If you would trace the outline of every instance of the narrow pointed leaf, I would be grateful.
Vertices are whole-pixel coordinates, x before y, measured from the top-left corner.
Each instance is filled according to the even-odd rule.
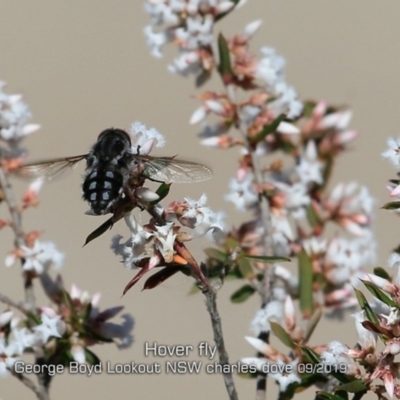
[[[97,238],[107,231],[107,230],[111,229],[114,223],[113,218],[112,216],[111,218],[107,220],[90,234],[88,236],[83,246],[83,247],[87,245],[88,243]]]
[[[67,307],[70,312],[72,317],[75,321],[78,320],[78,315],[73,301],[70,295],[67,290],[64,290],[62,291],[63,295],[63,302]]]
[[[367,388],[365,384],[359,379],[354,379],[354,380],[348,383],[343,384],[339,386],[334,389],[336,391],[343,391],[352,393],[356,393],[361,392],[367,390]]]
[[[314,351],[306,346],[300,346],[301,349],[303,354],[311,363],[318,364],[321,362],[321,359],[319,355]]]
[[[335,394],[333,394],[325,392],[317,391],[316,393],[317,395],[315,399],[318,400],[344,400],[344,398]]]
[[[181,266],[168,266],[159,271],[151,276],[151,277],[147,279],[144,285],[143,290],[153,289],[175,274],[181,270]]]
[[[218,42],[219,58],[220,62],[218,68],[220,74],[223,81],[225,85],[230,84],[233,78],[233,72],[230,57],[230,53],[227,42],[224,36],[220,33],[218,36]]]
[[[244,285],[232,294],[230,300],[234,303],[241,303],[245,301],[249,298],[255,293],[255,289],[252,286],[248,285]]]
[[[86,360],[87,361],[89,365],[99,365],[101,362],[97,355],[93,353],[93,352],[86,348],[84,349]]]
[[[252,279],[254,276],[254,272],[252,267],[249,261],[245,258],[239,258],[239,259],[237,262],[238,267],[241,274],[245,279]]]
[[[157,200],[150,202],[150,205],[154,206],[164,199],[169,193],[171,184],[169,183],[162,183],[158,188],[156,191],[156,193],[159,197]]]
[[[315,209],[312,204],[310,204],[306,207],[306,211],[307,219],[311,227],[314,228],[320,225],[321,222],[319,217],[315,210]]]
[[[295,342],[291,339],[289,335],[280,324],[270,321],[270,325],[273,332],[281,342],[292,349],[296,349],[296,345]]]
[[[141,277],[149,271],[149,267],[147,266],[145,267],[140,269],[140,270],[131,280],[125,287],[123,291],[123,295],[125,295],[128,290],[137,283],[137,281],[141,279]]]
[[[364,295],[360,290],[356,289],[354,289],[355,293],[356,293],[356,297],[359,303],[360,307],[364,310],[367,317],[370,321],[376,324],[379,324],[379,320],[369,305]]]
[[[377,267],[373,269],[374,273],[374,274],[382,278],[390,281],[391,279],[390,275],[388,273],[384,268],[380,267]]]
[[[385,204],[385,205],[381,207],[382,209],[391,210],[395,210],[400,208],[400,201],[397,201],[393,202],[389,202]]]
[[[222,263],[229,261],[229,258],[227,254],[217,249],[213,248],[206,248],[204,251],[206,255],[210,258],[214,259]]]
[[[307,253],[306,253],[304,249],[299,253],[298,257],[299,285],[300,307],[304,318],[310,318],[313,312],[313,293],[312,289],[313,279],[313,273],[311,260]]]
[[[208,81],[211,77],[211,72],[208,70],[203,69],[200,74],[196,77],[195,82],[196,88],[198,88],[200,87]]]
[[[322,315],[322,307],[319,307],[315,309],[314,313],[309,321],[307,328],[307,330],[305,335],[306,343],[311,337],[311,336],[315,329]]]
[[[386,304],[390,307],[393,307],[397,304],[382,291],[373,284],[372,282],[364,280],[361,280],[363,283],[373,296],[377,298]]]
[[[290,258],[277,256],[257,256],[245,255],[247,256],[243,256],[243,257],[251,260],[263,262],[267,263],[286,262],[291,261]]]
[[[271,124],[264,126],[264,127],[262,131],[256,135],[250,138],[250,140],[252,144],[256,144],[264,140],[266,136],[270,134],[275,133],[280,123],[286,118],[286,114],[280,114]]]

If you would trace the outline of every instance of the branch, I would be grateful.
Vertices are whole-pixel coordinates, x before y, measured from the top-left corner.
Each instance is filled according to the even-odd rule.
[[[4,198],[7,204],[10,214],[12,222],[11,226],[14,232],[15,236],[15,247],[20,248],[26,244],[23,229],[22,230],[21,215],[11,185],[8,179],[7,174],[4,169],[0,165],[0,186],[3,192]],[[34,311],[36,302],[34,294],[33,289],[32,275],[25,273],[24,276],[24,282],[25,300],[30,309]]]
[[[216,345],[219,356],[219,361],[222,366],[229,365],[229,358],[225,346],[222,329],[221,320],[220,316],[218,312],[216,300],[217,294],[215,289],[209,285],[207,286],[201,284],[201,289],[206,298],[206,302],[207,310],[210,316],[212,328],[213,329],[214,341]],[[237,400],[238,396],[235,387],[232,374],[231,372],[223,372],[224,381],[230,400]]]
[[[258,204],[262,222],[264,229],[264,233],[263,237],[264,241],[264,252],[266,256],[270,256],[274,255],[274,252],[272,240],[272,232],[273,230],[269,205],[266,197],[262,193],[263,176],[260,164],[259,159],[253,150],[247,136],[247,130],[244,122],[240,120],[239,129],[250,155],[252,168],[256,185],[261,191]],[[262,308],[266,306],[271,300],[272,290],[275,284],[274,271],[274,264],[265,264],[264,274],[260,290]],[[256,400],[261,400],[266,399],[267,373],[263,372],[258,372],[257,376],[256,391]],[[269,332],[261,332],[258,337],[259,339],[269,343]],[[258,353],[257,356],[263,356]]]
[[[2,192],[10,213],[12,223],[11,225],[15,235],[15,245],[18,249],[25,245],[26,245],[24,233],[22,227],[22,223],[21,214],[6,172],[0,164],[0,185]],[[27,311],[34,311],[36,308],[36,301],[33,289],[33,275],[28,272],[23,274],[24,278],[25,307],[10,299],[6,296],[1,295],[0,301],[4,302],[9,305],[13,306],[25,313]],[[32,389],[40,400],[49,400],[48,392],[49,384],[45,379],[45,373],[36,374],[39,382],[38,386],[34,385],[27,377],[22,374],[19,374],[11,370],[14,376],[15,376],[28,387]],[[35,352],[35,362],[39,363],[42,356]],[[25,263],[22,258],[22,263]]]
[[[9,369],[10,373],[20,381],[28,388],[34,392],[39,400],[49,400],[49,397],[47,392],[48,391],[44,392],[38,387],[25,375],[21,373],[17,373],[14,369],[10,368]]]
[[[10,306],[20,311],[24,314],[28,311],[29,311],[26,306],[22,303],[21,302],[17,302],[11,299],[7,296],[1,293],[0,294],[0,302]]]

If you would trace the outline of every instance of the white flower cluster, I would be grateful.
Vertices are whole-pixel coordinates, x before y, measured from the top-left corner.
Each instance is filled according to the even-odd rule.
[[[0,139],[7,142],[12,147],[17,146],[20,140],[39,129],[39,125],[33,124],[27,124],[27,121],[31,118],[31,114],[27,105],[22,100],[22,96],[18,95],[9,95],[4,92],[3,89],[5,85],[4,82],[0,82]]]
[[[268,109],[276,116],[284,112],[290,120],[291,119],[299,116],[303,109],[303,105],[301,101],[299,101],[297,93],[294,88],[286,83],[284,74],[286,61],[283,57],[276,53],[275,49],[268,47],[262,47],[261,50],[264,56],[257,64],[255,70],[255,76],[260,82],[261,86],[265,86],[266,91],[274,100],[268,104]]]
[[[199,52],[203,47],[212,45],[213,39],[213,30],[215,19],[220,15],[227,12],[235,6],[234,2],[227,0],[148,0],[145,4],[145,10],[151,16],[152,24],[145,27],[144,31],[147,42],[151,50],[151,54],[156,57],[162,57],[162,48],[166,43],[173,42],[179,46],[180,54],[169,68],[171,72],[178,73],[185,75],[192,73],[198,73],[200,65],[201,59]],[[156,26],[159,30],[153,30]]]
[[[0,314],[0,376],[4,378],[9,375],[9,370],[23,353],[27,349],[41,346],[47,342],[52,337],[61,337],[65,329],[65,324],[60,320],[60,316],[56,315],[52,309],[47,308],[43,308],[41,315],[41,323],[30,330],[25,327],[20,327],[22,320],[11,311],[7,311]],[[10,323],[10,333],[7,338],[2,335],[1,328]]]
[[[54,265],[55,269],[59,270],[62,266],[65,258],[64,254],[58,251],[54,243],[50,242],[41,242],[36,239],[32,248],[24,245],[20,247],[21,257],[24,260],[22,269],[25,271],[32,271],[39,275],[47,272],[50,266]],[[8,254],[5,260],[5,265],[10,268],[16,261],[18,257],[18,250]]]
[[[205,205],[207,198],[204,194],[199,200],[186,199],[182,202],[173,202],[166,210],[166,225],[148,225],[143,227],[133,215],[126,216],[125,221],[131,232],[131,237],[125,243],[121,242],[122,236],[118,235],[113,237],[111,247],[116,254],[122,256],[123,260],[124,266],[129,269],[135,268],[138,263],[145,259],[149,259],[148,268],[152,268],[159,264],[162,259],[167,263],[171,263],[176,252],[174,246],[179,232],[180,226],[175,223],[177,219],[183,226],[191,228],[193,237],[203,236],[210,232],[213,240],[219,240],[223,234],[224,226],[222,221],[223,214],[214,212]],[[190,236],[185,235],[185,240],[191,239]],[[162,212],[159,205],[158,210]]]

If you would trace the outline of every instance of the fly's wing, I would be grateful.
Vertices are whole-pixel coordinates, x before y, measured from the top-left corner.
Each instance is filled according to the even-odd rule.
[[[12,172],[12,175],[21,178],[31,180],[42,177],[46,180],[52,180],[56,178],[60,177],[67,171],[71,169],[80,161],[87,158],[87,154],[76,156],[52,159],[29,163],[23,165]]]
[[[149,178],[167,183],[188,183],[205,181],[212,177],[212,171],[204,165],[198,163],[176,159],[173,157],[160,157],[136,156],[144,166],[143,174]]]

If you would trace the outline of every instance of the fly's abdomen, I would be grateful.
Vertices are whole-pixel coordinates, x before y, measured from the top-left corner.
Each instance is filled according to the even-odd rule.
[[[119,198],[122,191],[123,181],[122,175],[118,171],[94,170],[86,176],[83,185],[83,197],[90,205],[94,213],[98,215],[104,214],[112,203]]]

